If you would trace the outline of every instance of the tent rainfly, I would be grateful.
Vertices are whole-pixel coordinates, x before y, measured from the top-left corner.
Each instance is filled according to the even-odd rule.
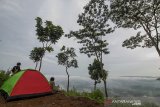
[[[28,70],[24,70],[19,72],[12,76],[7,80],[4,82],[0,89],[0,91],[4,96],[7,101],[13,100],[26,98],[30,97],[34,97],[38,96],[47,95],[52,93],[52,90],[50,86],[48,81],[47,80],[44,76],[44,75],[40,73],[41,72],[35,70],[27,69]]]

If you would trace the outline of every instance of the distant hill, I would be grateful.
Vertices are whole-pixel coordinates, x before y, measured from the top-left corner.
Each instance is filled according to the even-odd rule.
[[[142,78],[157,78],[159,77],[149,76],[119,76],[122,77],[130,77],[137,78],[135,77]]]

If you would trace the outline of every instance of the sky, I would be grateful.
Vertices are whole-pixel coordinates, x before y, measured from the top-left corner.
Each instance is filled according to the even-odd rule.
[[[70,30],[76,31],[81,27],[77,24],[78,14],[83,13],[83,7],[87,4],[88,0],[0,0],[0,69],[6,70],[12,68],[17,62],[21,62],[22,64],[21,68],[24,69],[31,68],[35,68],[35,63],[31,60],[29,58],[30,51],[37,46],[42,46],[42,44],[38,42],[36,38],[35,25],[36,24],[35,17],[42,17],[43,21],[47,20],[51,21],[56,25],[60,25],[63,29],[65,34],[69,33]],[[104,56],[103,59],[104,64],[104,68],[109,71],[109,77],[130,76],[160,76],[159,64],[160,60],[156,51],[154,48],[149,49],[147,48],[137,48],[133,50],[127,49],[122,47],[122,42],[129,37],[135,35],[137,31],[135,31],[132,29],[126,29],[118,28],[111,34],[106,35],[105,39],[107,40],[109,44],[108,49],[109,47],[110,54]],[[62,37],[55,46],[53,44],[54,52],[50,53],[46,53],[43,62],[42,69],[42,73],[46,75],[66,75],[64,66],[58,65],[56,56],[62,46],[64,45],[68,47],[75,47],[76,51],[79,68],[73,69],[74,68],[69,69],[70,76],[78,76],[89,77],[88,72],[88,65],[92,62],[94,58],[88,58],[87,55],[81,54],[79,52],[80,44],[77,44],[75,39],[70,39]]]

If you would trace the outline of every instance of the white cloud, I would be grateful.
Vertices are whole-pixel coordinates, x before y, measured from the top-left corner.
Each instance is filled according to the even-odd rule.
[[[18,3],[14,0],[10,1],[11,0],[2,0],[1,3],[0,8],[1,12],[2,10],[6,12],[10,12],[7,14],[14,13],[15,15],[19,15],[19,13],[22,13],[22,9]]]

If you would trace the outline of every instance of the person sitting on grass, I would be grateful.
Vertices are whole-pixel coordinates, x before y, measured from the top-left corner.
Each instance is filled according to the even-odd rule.
[[[55,77],[51,77],[50,79],[50,83],[49,81],[51,89],[54,90],[55,85],[54,78]]]

